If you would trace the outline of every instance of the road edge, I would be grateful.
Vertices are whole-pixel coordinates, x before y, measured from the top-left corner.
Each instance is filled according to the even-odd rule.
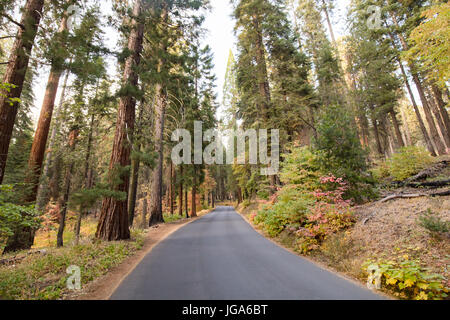
[[[383,292],[376,290],[370,290],[359,280],[351,277],[338,271],[333,269],[319,261],[313,259],[309,257],[299,254],[290,248],[286,247],[274,239],[266,236],[263,231],[259,229],[252,223],[248,220],[247,216],[238,211],[237,206],[232,206],[234,209],[251,228],[259,234],[280,248],[315,265],[320,268],[324,270],[332,273],[341,278],[353,283],[359,287],[370,291],[373,293],[377,294],[390,300],[396,300],[395,298]]]
[[[122,283],[134,270],[142,261],[155,247],[174,233],[184,227],[202,218],[215,210],[215,208],[200,212],[197,217],[182,220],[170,223],[161,224],[156,227],[150,228],[145,238],[143,247],[134,254],[127,258],[107,273],[92,282],[83,290],[84,292],[70,299],[77,300],[109,300],[116,290]],[[151,233],[155,228],[156,232]]]

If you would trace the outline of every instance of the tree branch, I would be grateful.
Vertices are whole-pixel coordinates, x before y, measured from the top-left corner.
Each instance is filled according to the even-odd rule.
[[[12,38],[16,38],[15,34],[14,36],[6,36],[0,37],[0,41],[1,40]]]
[[[6,14],[0,14],[0,16],[4,17],[9,21],[15,24],[21,28],[21,29],[25,29],[25,26],[21,23],[18,22],[8,15]]]

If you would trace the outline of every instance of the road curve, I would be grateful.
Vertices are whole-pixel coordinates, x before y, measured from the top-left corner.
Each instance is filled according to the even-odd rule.
[[[259,234],[230,207],[218,207],[215,211],[185,226],[157,245],[123,281],[111,297],[112,300],[287,300],[315,300],[320,299],[337,300],[360,299],[383,299],[383,297],[351,281],[347,280],[281,248]]]

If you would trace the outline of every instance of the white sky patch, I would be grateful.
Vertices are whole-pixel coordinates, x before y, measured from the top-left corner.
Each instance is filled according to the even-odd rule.
[[[218,111],[217,118],[220,119],[223,115],[223,108],[222,104],[223,96],[223,89],[229,53],[230,48],[234,51],[236,39],[234,35],[234,20],[232,17],[233,9],[229,0],[211,0],[212,11],[208,13],[204,26],[209,31],[205,39],[205,44],[209,44],[214,55],[214,72],[217,78],[216,87],[218,97],[217,101],[221,106]]]

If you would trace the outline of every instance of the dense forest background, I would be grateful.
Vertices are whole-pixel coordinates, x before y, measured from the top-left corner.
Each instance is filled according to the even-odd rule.
[[[400,181],[421,170],[436,157],[448,154],[450,147],[450,122],[448,114],[449,26],[450,5],[445,1],[352,1],[348,11],[348,35],[338,39],[334,36],[332,20],[334,0],[232,0],[238,49],[229,56],[222,102],[217,99],[211,49],[202,45],[205,31],[202,25],[209,8],[208,0],[110,1],[114,12],[106,16],[99,1],[5,0],[0,5],[0,139],[0,245],[7,252],[31,248],[38,230],[55,230],[57,247],[66,246],[64,234],[68,216],[73,222],[73,243],[79,243],[82,223],[88,216],[96,222],[95,238],[110,241],[130,238],[130,228],[145,228],[179,217],[195,217],[200,210],[212,207],[219,201],[231,200],[241,202],[254,198],[280,200],[268,219],[275,218],[277,209],[288,219],[318,199],[305,192],[317,191],[330,181],[335,189],[322,190],[328,202],[341,205],[366,202],[377,197],[377,184],[386,176]],[[265,176],[260,174],[261,165],[208,165],[192,164],[174,165],[171,160],[172,132],[179,127],[194,131],[194,121],[203,121],[203,129],[279,129],[282,169],[279,175]],[[36,73],[44,66],[50,68],[38,123],[33,123],[31,110],[34,106]],[[105,44],[105,25],[116,30],[122,50],[112,52]],[[226,109],[226,116],[219,119],[216,114],[220,104]],[[110,68],[116,68],[118,76],[113,77]]]

